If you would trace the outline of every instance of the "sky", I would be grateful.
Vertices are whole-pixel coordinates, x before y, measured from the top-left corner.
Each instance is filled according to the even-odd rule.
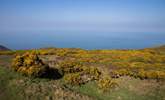
[[[0,34],[4,32],[30,31],[43,31],[52,30],[50,31],[58,30],[62,30],[69,31],[67,30],[80,31],[97,31],[120,32],[165,32],[165,0],[0,0]]]

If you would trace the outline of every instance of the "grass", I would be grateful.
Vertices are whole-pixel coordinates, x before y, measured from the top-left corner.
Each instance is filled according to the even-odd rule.
[[[42,94],[44,93],[33,94],[34,95],[31,99],[31,97],[29,94],[31,94],[30,92],[28,93],[24,93],[27,91],[25,90],[30,91],[32,92],[33,91],[32,89],[28,90],[26,90],[30,87],[34,86],[32,85],[37,85],[38,83],[38,85],[42,83],[47,82],[50,80],[48,79],[41,79],[37,78],[35,79],[22,76],[22,75],[12,71],[13,70],[10,70],[4,67],[0,66],[0,96],[1,100],[22,100],[29,98],[30,98],[30,100],[37,100],[37,98],[40,98],[39,100],[41,100],[41,95]],[[34,87],[34,91],[38,88],[36,88]],[[50,92],[46,91],[44,91],[48,93]]]
[[[0,67],[0,98],[3,100],[19,100],[21,99],[20,96],[16,95],[20,93],[18,92],[21,92],[21,88],[20,88],[17,86],[13,85],[12,86],[10,82],[14,79],[22,79],[22,76],[14,72],[10,71],[7,69],[1,66]]]
[[[25,93],[26,89],[27,89],[33,85],[40,84],[46,82],[50,81],[48,80],[50,79],[43,79],[35,78],[37,79],[30,78],[23,76],[22,75],[15,72],[4,67],[0,66],[0,96],[1,100],[24,100],[26,98],[30,98],[30,95]],[[42,94],[38,95],[36,95],[32,98],[29,100],[37,100],[37,98]],[[35,87],[34,90],[36,89]],[[31,91],[33,91],[32,89]]]
[[[0,100],[62,100],[67,98],[69,100],[77,100],[81,98],[84,98],[84,100],[91,100],[90,97],[86,96],[87,95],[80,94],[74,91],[72,91],[68,89],[64,88],[62,84],[60,84],[60,80],[56,80],[37,78],[31,78],[23,76],[22,75],[17,73],[10,70],[5,67],[0,66]]]
[[[165,92],[165,88],[164,81],[160,82],[156,82],[153,80],[144,80],[136,79],[128,77],[123,77],[115,80],[118,81],[119,85],[119,87],[110,89],[109,91],[105,93],[98,89],[97,84],[94,82],[90,82],[84,85],[80,86],[66,86],[69,88],[75,91],[79,92],[83,94],[88,95],[96,99],[97,100],[164,100],[165,98],[164,94]],[[142,89],[140,88],[141,86],[143,87]],[[146,84],[146,88],[145,86]]]
[[[11,63],[13,56],[9,55],[0,55],[0,66],[7,67],[9,67]]]
[[[97,84],[93,81],[94,82],[90,82],[84,85],[78,86],[69,86],[68,84],[67,88],[71,89],[71,90],[79,93],[85,95],[87,95],[97,100],[164,100],[165,96],[164,97],[165,90],[165,86],[164,81],[158,82],[157,82],[154,80],[143,80],[126,77],[121,77],[123,78],[116,79],[119,84],[119,86],[118,88],[114,88],[105,93],[98,89]],[[62,86],[60,82],[58,86],[57,84],[58,82],[55,84],[56,83],[52,83],[52,81],[47,79],[38,79],[40,78],[34,79],[30,79],[19,74],[9,70],[3,67],[0,67],[0,96],[1,100],[23,100],[23,97],[25,100],[25,97],[29,100],[41,100],[46,96],[50,96],[51,98],[52,93],[56,90],[51,89],[53,84],[58,87]],[[25,95],[25,90],[27,89],[28,94]],[[144,87],[142,91],[140,88],[141,86]],[[42,88],[41,90],[37,90],[38,88]],[[143,92],[144,90],[144,93],[139,93],[142,92]],[[149,92],[145,92],[145,91],[147,91]]]
[[[97,100],[165,100],[165,77],[162,79],[149,78],[143,80],[129,76],[123,76],[119,78],[115,78],[119,85],[120,86],[116,88],[112,88],[106,92],[102,92],[97,86],[96,82],[92,81],[80,86],[71,86],[67,84],[63,83],[61,79],[57,80],[50,79],[36,78],[31,78],[23,76],[22,75],[12,71],[9,67],[10,67],[11,61],[13,57],[12,55],[0,55],[0,100],[41,100],[45,99],[52,100],[64,99],[71,100],[88,100],[92,99]],[[121,69],[125,69],[129,71],[137,73],[140,69],[144,69],[147,73],[150,71],[160,71],[161,73],[165,73],[165,52],[161,48],[157,49],[132,50],[84,50],[80,49],[54,48],[56,49],[50,48],[52,49],[42,49],[38,51],[42,59],[47,63],[51,64],[51,67],[60,67],[57,63],[70,60],[81,62],[84,66],[89,67],[93,66],[99,68],[103,72],[110,75],[112,71],[117,71]],[[13,52],[22,54],[25,50],[23,51],[15,51]]]

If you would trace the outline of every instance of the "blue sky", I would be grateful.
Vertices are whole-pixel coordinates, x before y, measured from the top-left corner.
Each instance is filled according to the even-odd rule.
[[[68,31],[66,30],[91,31],[98,31],[121,32],[165,32],[165,0],[0,0],[0,33],[8,31],[26,31],[59,30],[63,30]]]

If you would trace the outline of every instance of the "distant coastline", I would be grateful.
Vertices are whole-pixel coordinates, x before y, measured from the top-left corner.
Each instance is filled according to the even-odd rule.
[[[5,46],[10,47],[8,48],[16,50],[25,49],[30,49],[48,47],[67,48],[80,48],[89,50],[98,49],[141,49],[151,47],[153,47],[165,44],[165,35],[164,33],[160,33],[140,32],[127,32],[129,33],[121,32],[94,32],[88,31],[90,32],[74,31],[61,31],[33,32],[28,32],[24,31],[26,32],[20,32],[2,33],[2,35],[0,37],[0,43]]]

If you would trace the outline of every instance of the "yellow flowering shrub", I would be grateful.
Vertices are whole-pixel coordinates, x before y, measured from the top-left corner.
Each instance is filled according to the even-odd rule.
[[[77,62],[73,60],[68,60],[64,61],[60,63],[59,64],[61,70],[65,73],[73,73],[82,71],[82,64],[79,62]]]
[[[83,66],[83,74],[84,74],[88,75],[86,74],[90,75],[90,76],[92,80],[95,79],[95,80],[99,79],[99,78],[101,74],[101,73],[98,68],[94,67],[87,67]]]
[[[28,76],[37,77],[39,77],[45,74],[46,74],[46,73],[48,70],[49,69],[47,65],[43,63],[41,59],[34,53],[30,53],[28,52],[22,55],[19,55],[15,57],[12,63],[12,68],[16,71]]]
[[[64,61],[59,64],[60,69],[62,70],[64,74],[64,78],[65,82],[70,84],[73,85],[80,85],[80,84],[88,82],[92,80],[98,80],[101,74],[102,73],[98,70],[99,69],[92,66],[88,67],[87,66],[83,66],[80,62],[72,60],[69,61],[69,60],[65,61]]]
[[[145,78],[154,79],[165,79],[165,72],[163,71],[156,71],[152,70],[144,71],[144,69],[140,69],[138,73],[138,77],[140,77],[142,79],[147,79]]]
[[[70,73],[72,74],[68,74],[64,76],[64,79],[65,83],[73,85],[80,85],[84,82],[83,81],[81,78],[79,73]]]
[[[98,85],[99,89],[100,89],[104,92],[109,90],[110,88],[118,86],[117,82],[116,82],[109,77],[104,77],[100,79],[99,78]]]

